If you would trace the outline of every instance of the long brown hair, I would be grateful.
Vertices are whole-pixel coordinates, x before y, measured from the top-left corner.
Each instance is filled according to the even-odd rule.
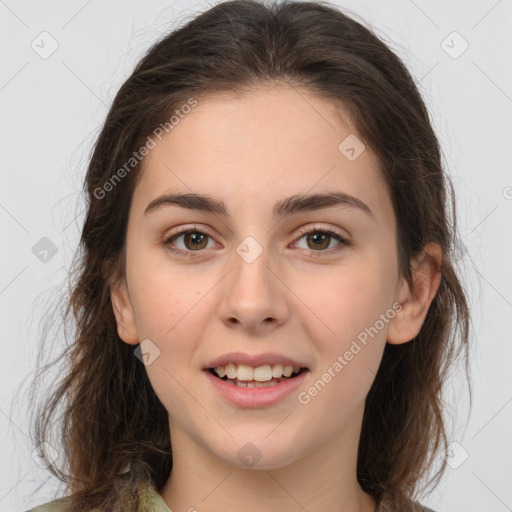
[[[160,125],[170,131],[169,119],[177,110],[214,92],[243,92],[262,83],[284,82],[330,100],[347,114],[359,136],[378,157],[391,197],[397,222],[397,245],[399,269],[412,288],[410,261],[429,241],[439,244],[443,251],[440,286],[417,337],[406,344],[386,345],[380,367],[367,398],[358,453],[357,474],[361,487],[379,501],[384,495],[398,512],[414,497],[423,478],[435,488],[445,469],[446,461],[432,477],[431,473],[437,453],[448,444],[441,399],[447,374],[464,348],[466,375],[468,371],[469,310],[466,296],[456,269],[457,231],[453,187],[443,169],[439,144],[416,84],[401,60],[369,29],[327,2],[280,1],[266,4],[253,0],[233,0],[218,4],[162,38],[149,49],[117,93],[92,152],[84,184],[87,208],[79,245],[75,257],[62,317],[74,325],[72,340],[58,359],[65,361],[65,370],[52,395],[46,398],[35,412],[33,434],[36,444],[59,445],[51,436],[54,417],[62,407],[58,434],[65,462],[50,465],[49,470],[66,484],[75,509],[139,510],[139,499],[136,490],[142,481],[161,488],[170,475],[172,460],[167,412],[151,387],[144,366],[129,345],[120,340],[110,298],[110,286],[124,271],[125,237],[131,196],[140,176],[141,163],[130,160]],[[123,496],[132,493],[123,506]]]

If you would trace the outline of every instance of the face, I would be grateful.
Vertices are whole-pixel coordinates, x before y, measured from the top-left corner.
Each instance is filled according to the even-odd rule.
[[[112,294],[119,334],[127,344],[143,343],[143,351],[149,354],[145,368],[155,392],[168,412],[172,440],[181,439],[207,454],[237,466],[247,465],[247,453],[264,469],[282,467],[320,449],[339,444],[358,433],[365,400],[379,366],[386,340],[398,343],[412,339],[423,317],[407,323],[396,301],[406,301],[405,288],[397,270],[396,225],[392,205],[377,161],[328,101],[285,86],[271,86],[240,96],[216,95],[203,98],[146,157],[142,177],[135,190],[129,216],[126,244],[126,281],[121,279]],[[238,371],[238,379],[268,379],[269,368],[281,376],[279,365],[302,367],[301,371],[270,386],[248,388],[226,383],[207,369],[238,362],[223,371]],[[184,207],[183,201],[161,197],[185,194],[206,196],[216,202],[214,211],[191,200]],[[344,193],[345,201],[301,201],[292,204],[288,197]]]

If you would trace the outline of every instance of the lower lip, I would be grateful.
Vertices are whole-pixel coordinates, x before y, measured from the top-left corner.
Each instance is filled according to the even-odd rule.
[[[304,370],[295,377],[284,380],[277,384],[272,386],[253,388],[240,387],[229,383],[213,375],[207,370],[205,370],[206,375],[216,390],[228,401],[240,407],[247,408],[258,408],[267,407],[277,403],[291,394],[301,386],[309,370]]]

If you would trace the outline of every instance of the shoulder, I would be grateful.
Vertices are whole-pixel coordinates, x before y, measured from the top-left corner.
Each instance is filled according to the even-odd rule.
[[[139,510],[157,512],[172,512],[163,499],[153,484],[149,482],[143,482],[139,488],[140,506]],[[71,505],[71,496],[65,496],[37,506],[25,512],[73,512],[73,509]],[[95,508],[91,512],[97,511],[99,509]],[[123,510],[127,508],[123,506]]]
[[[402,498],[403,503],[400,509],[407,512],[437,512],[432,509],[425,506],[420,503],[409,498]],[[378,503],[377,512],[395,512],[397,507],[396,508],[395,501],[391,493],[385,492],[381,499]]]
[[[71,508],[70,503],[68,497],[63,497],[37,506],[26,512],[71,512]]]
[[[413,502],[413,507],[411,507],[411,512],[437,512],[432,509],[425,506],[418,502]]]
[[[413,505],[410,510],[412,511],[410,512],[437,512],[432,509],[425,506],[418,502],[413,502]]]

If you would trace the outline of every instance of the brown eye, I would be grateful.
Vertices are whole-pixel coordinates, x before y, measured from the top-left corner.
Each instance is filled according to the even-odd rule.
[[[211,239],[210,235],[194,229],[183,229],[167,238],[163,241],[163,245],[172,252],[183,254],[188,256],[192,252],[200,251],[207,248],[208,244],[208,239]],[[181,244],[175,242],[181,240]]]
[[[315,252],[329,252],[328,250],[333,239],[338,241],[336,247],[345,246],[349,246],[350,242],[340,235],[330,230],[315,228],[305,229],[300,230],[302,235],[298,240],[306,239],[306,246],[305,248]]]
[[[208,236],[202,233],[193,231],[195,232],[188,232],[183,234],[183,238],[184,244],[187,249],[194,250],[202,249],[206,247],[207,243],[206,243]]]
[[[331,235],[325,233],[319,232],[314,232],[307,235],[306,234],[306,238],[307,242],[313,245],[308,247],[315,249],[326,249],[330,245]]]

